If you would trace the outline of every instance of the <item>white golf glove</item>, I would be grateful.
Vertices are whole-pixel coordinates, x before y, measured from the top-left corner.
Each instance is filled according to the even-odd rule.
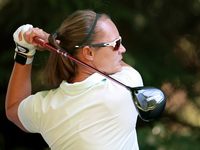
[[[35,47],[31,44],[27,43],[24,39],[23,34],[30,29],[34,27],[33,26],[29,24],[25,24],[27,25],[23,25],[21,26],[14,32],[13,37],[16,44],[16,46],[15,51],[19,53],[23,54],[27,56],[32,56],[34,55],[36,51]],[[22,39],[20,42],[18,36],[21,31]]]

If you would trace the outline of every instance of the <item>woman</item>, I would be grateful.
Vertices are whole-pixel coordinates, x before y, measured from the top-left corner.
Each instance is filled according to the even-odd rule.
[[[33,46],[39,50],[46,49],[35,43],[33,39],[36,36],[48,41],[55,46],[70,53],[75,57],[93,67],[105,73],[129,86],[135,87],[144,85],[143,84],[140,74],[134,69],[122,61],[122,55],[126,50],[122,44],[120,35],[115,25],[107,15],[103,14],[97,14],[90,10],[84,10],[82,11],[77,11],[68,17],[62,24],[57,33],[49,34],[40,29],[27,25],[22,26],[14,33],[14,39],[17,44],[15,63],[9,84],[6,100],[6,113],[8,118],[19,127],[26,132],[35,133],[40,133],[51,149],[60,150],[119,150],[138,150],[138,145],[135,127],[138,114],[133,104],[130,92],[123,87],[115,83],[96,73],[92,70],[76,63],[52,51],[50,55],[45,74],[47,81],[56,85],[60,85],[57,89],[53,89],[49,91],[42,91],[31,96],[31,63],[35,52]],[[21,58],[21,54],[26,57],[26,61],[22,62],[18,57]]]

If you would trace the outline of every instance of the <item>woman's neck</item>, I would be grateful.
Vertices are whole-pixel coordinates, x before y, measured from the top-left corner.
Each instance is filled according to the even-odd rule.
[[[81,82],[88,78],[90,76],[94,73],[96,73],[94,71],[90,69],[83,66],[78,66],[77,68],[77,72],[75,76],[71,81],[70,83]]]

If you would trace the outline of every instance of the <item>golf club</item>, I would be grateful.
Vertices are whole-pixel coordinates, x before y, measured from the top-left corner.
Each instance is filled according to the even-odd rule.
[[[131,87],[127,86],[111,77],[88,65],[85,63],[75,58],[71,55],[66,52],[56,48],[48,43],[48,42],[38,37],[36,37],[35,36],[34,41],[44,47],[50,48],[51,50],[55,51],[60,54],[82,65],[91,69],[105,77],[120,85],[124,87],[131,92],[133,102],[139,115],[141,119],[147,122],[148,122],[160,116],[161,114],[164,110],[166,102],[166,99],[164,93],[160,90],[156,88],[152,87]]]

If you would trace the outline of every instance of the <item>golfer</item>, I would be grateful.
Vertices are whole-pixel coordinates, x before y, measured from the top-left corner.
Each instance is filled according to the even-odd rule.
[[[9,83],[6,99],[6,114],[9,120],[14,123],[25,132],[34,133],[40,133],[49,146],[53,150],[139,150],[136,131],[135,127],[138,115],[133,103],[131,94],[127,89],[95,72],[53,51],[50,51],[49,61],[45,70],[45,77],[47,82],[56,85],[58,88],[47,91],[41,91],[31,96],[31,73],[33,58],[34,60],[35,49],[43,51],[47,49],[34,42],[34,37],[37,36],[49,42],[56,47],[69,53],[76,58],[119,81],[130,87],[143,86],[143,82],[141,76],[135,69],[123,62],[122,55],[126,50],[122,43],[122,39],[116,26],[106,14],[98,14],[90,10],[79,10],[70,15],[61,25],[57,32],[49,34],[38,28],[33,28],[33,26],[28,24],[22,26],[17,29],[13,35],[16,46],[14,58],[15,62]]]

